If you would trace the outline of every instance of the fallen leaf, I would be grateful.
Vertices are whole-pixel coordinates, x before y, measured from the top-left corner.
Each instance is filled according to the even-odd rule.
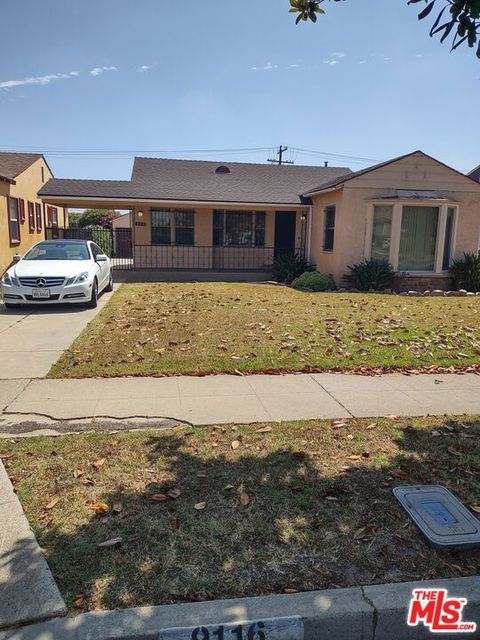
[[[197,477],[202,478],[208,477],[207,476],[207,472],[205,471],[200,471],[196,473]]]
[[[334,496],[325,496],[325,500],[334,501],[338,501],[338,498]]]
[[[123,508],[123,504],[122,503],[118,501],[113,504],[112,509],[113,512],[118,513],[122,512]]]
[[[480,506],[474,505],[473,505],[470,507],[473,512],[480,514]]]
[[[268,426],[262,428],[260,428],[256,430],[256,433],[268,433],[272,431],[272,427]]]
[[[74,606],[76,609],[80,609],[84,607],[85,603],[85,597],[82,595],[78,595],[74,601]]]
[[[232,450],[234,450],[238,449],[241,445],[241,444],[239,440],[234,440],[233,442],[232,440],[231,446]]]
[[[150,496],[150,500],[156,502],[164,502],[168,500],[168,496],[165,494],[161,493],[157,493]]]
[[[205,509],[206,505],[206,502],[199,502],[194,505],[194,509],[198,510],[202,510]]]
[[[92,504],[92,508],[95,512],[97,514],[103,514],[108,512],[109,508],[107,504],[103,502],[97,501]]]
[[[366,428],[366,430],[371,430],[375,428],[376,428],[377,424],[376,423],[373,423],[369,424]]]
[[[73,473],[74,478],[78,478],[82,476],[85,472],[80,469],[75,469]]]
[[[60,499],[59,497],[54,497],[45,507],[45,509],[49,510],[55,507],[57,503],[58,503]]]
[[[238,489],[239,499],[242,506],[248,506],[251,500],[250,496],[248,494],[245,490],[242,484]]]
[[[106,459],[104,458],[100,459],[99,459],[95,461],[94,461],[92,466],[93,466],[97,469],[99,469],[106,461]]]
[[[298,590],[293,588],[284,588],[283,592],[286,594],[293,594],[298,593]]]
[[[167,493],[169,497],[173,499],[177,499],[181,494],[181,490],[177,488],[171,488]]]
[[[359,540],[364,537],[367,533],[367,531],[368,531],[366,526],[365,526],[356,530],[353,536],[354,541],[355,540]]]
[[[230,490],[234,488],[234,485],[230,484],[227,484],[224,488],[224,490]]]
[[[120,537],[113,537],[103,542],[98,544],[97,547],[106,548],[116,546],[122,543],[123,539]]]
[[[0,452],[0,458],[5,459],[13,458],[14,454],[13,452],[8,453],[4,453]]]
[[[347,426],[347,423],[341,420],[334,420],[331,424],[332,428],[341,428]]]

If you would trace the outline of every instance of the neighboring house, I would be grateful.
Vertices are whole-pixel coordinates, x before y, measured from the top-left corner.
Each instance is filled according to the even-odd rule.
[[[480,181],[480,165],[479,165],[476,167],[470,172],[467,175],[473,179],[477,181]]]
[[[62,207],[44,205],[37,195],[39,189],[54,176],[44,158],[41,154],[0,152],[0,275],[7,268],[16,254],[24,254],[33,244],[45,238],[45,225],[60,227],[67,226]]]
[[[131,181],[111,181],[52,179],[41,189],[40,195],[46,204],[59,206],[131,209],[132,216],[133,268],[201,270],[269,271],[275,255],[297,251],[315,263],[318,270],[331,273],[339,286],[348,265],[372,257],[389,260],[397,272],[401,287],[446,287],[451,259],[467,251],[478,251],[480,226],[480,184],[420,151],[415,152],[361,171],[335,167],[290,166],[135,158]]]

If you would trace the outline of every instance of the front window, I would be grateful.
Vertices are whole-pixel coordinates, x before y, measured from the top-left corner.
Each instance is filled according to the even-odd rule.
[[[336,212],[336,208],[334,205],[326,207],[325,211],[324,228],[324,238],[323,249],[326,251],[333,251],[334,247],[335,224]]]
[[[214,246],[233,246],[242,247],[265,246],[265,212],[259,211],[255,212],[251,211],[238,211],[232,210],[228,211],[220,210],[213,211],[213,242]]]
[[[404,206],[402,213],[400,241],[398,269],[402,271],[434,271],[435,265],[436,246],[439,215],[439,207],[411,206]]]
[[[371,254],[372,259],[387,261],[387,263],[390,259],[391,231],[393,212],[393,205],[375,205],[374,208],[372,233]]]
[[[183,209],[175,210],[175,241],[177,245],[194,245],[194,210]]]
[[[159,244],[168,245],[172,244],[183,245],[193,245],[195,232],[194,224],[195,218],[195,213],[193,209],[182,209],[162,208],[160,209],[151,209],[151,240],[152,244]]]
[[[448,271],[452,255],[453,233],[455,218],[455,207],[449,207],[447,211],[445,234],[442,268],[444,271]]]
[[[37,232],[40,232],[42,229],[42,216],[41,205],[38,203],[35,204],[35,208],[36,226]]]
[[[9,223],[10,243],[20,243],[20,222],[18,200],[15,198],[9,198]]]
[[[28,215],[29,227],[29,231],[32,232],[35,230],[35,214],[34,203],[32,202],[28,202]]]
[[[71,242],[43,242],[36,245],[25,255],[24,260],[30,261],[51,260],[70,260],[74,261],[81,260],[90,260],[90,255],[86,243]]]

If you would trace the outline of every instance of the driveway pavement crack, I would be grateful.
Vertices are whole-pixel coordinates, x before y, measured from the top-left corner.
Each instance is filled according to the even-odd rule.
[[[107,415],[83,416],[79,416],[72,418],[59,418],[47,413],[36,412],[4,411],[0,416],[36,416],[46,418],[56,422],[76,422],[84,420],[92,421],[93,416],[95,421],[110,420],[114,420],[116,421],[142,419],[151,420],[168,420],[184,424],[193,428],[195,425],[186,419],[169,416],[135,415],[122,416],[122,417]]]

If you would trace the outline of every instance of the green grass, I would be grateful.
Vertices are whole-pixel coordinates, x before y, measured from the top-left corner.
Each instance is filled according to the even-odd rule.
[[[72,377],[253,372],[328,370],[350,370],[369,368],[467,367],[480,364],[480,298],[416,298],[371,294],[302,293],[290,288],[256,284],[199,283],[195,284],[154,283],[123,285],[103,310],[52,368],[49,377]]]
[[[431,550],[391,493],[394,485],[436,482],[447,486],[467,505],[480,509],[480,423],[479,419],[426,419],[383,419],[375,422],[352,420],[340,425],[324,421],[171,430],[163,432],[90,433],[53,438],[41,437],[2,442],[0,452],[30,522],[70,609],[86,610],[246,596],[367,584],[480,574],[479,553]],[[162,502],[153,502],[150,496],[177,488],[181,493]],[[97,544],[118,536],[123,543],[111,548],[100,548]],[[109,510],[103,515],[94,513],[94,503],[105,502]],[[242,491],[250,500],[249,505],[240,503]],[[194,506],[205,501],[206,507],[198,511]]]

